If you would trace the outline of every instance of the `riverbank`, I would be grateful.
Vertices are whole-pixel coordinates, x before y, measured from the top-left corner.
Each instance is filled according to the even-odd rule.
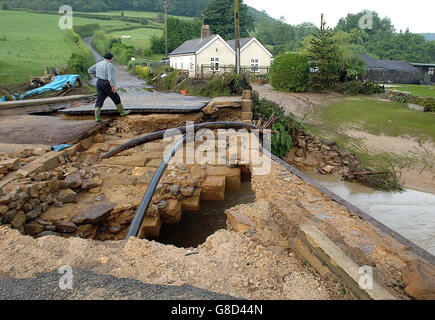
[[[435,115],[430,113],[424,113],[407,109],[405,104],[392,102],[376,96],[370,97],[363,96],[349,97],[334,93],[321,94],[277,92],[267,85],[262,86],[253,86],[253,89],[259,92],[261,98],[266,98],[279,104],[288,112],[293,114],[302,121],[306,130],[323,141],[328,142],[335,142],[342,148],[358,155],[365,167],[377,172],[392,171],[405,187],[435,194]]]

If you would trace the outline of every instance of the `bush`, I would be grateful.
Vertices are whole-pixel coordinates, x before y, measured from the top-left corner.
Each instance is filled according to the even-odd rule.
[[[255,105],[254,112],[267,121],[274,114],[276,121],[272,127],[273,130],[280,132],[280,135],[272,135],[272,153],[281,158],[287,156],[290,150],[293,141],[296,141],[297,133],[300,129],[302,125],[295,117],[294,115],[285,113],[284,109],[274,102],[264,99],[258,101],[258,94],[254,92],[254,101]]]
[[[135,69],[135,74],[140,78],[147,80],[147,82],[151,82],[152,78],[150,77],[151,71],[151,69],[147,66],[136,66]]]
[[[354,80],[356,81],[351,81],[340,83],[336,85],[336,90],[341,93],[343,94],[350,95],[355,95],[359,94],[370,95],[380,93],[384,93],[385,89],[372,81],[358,81]]]
[[[134,46],[129,46],[122,44],[120,39],[106,34],[104,31],[97,31],[94,35],[92,42],[92,44],[100,54],[104,54],[107,52],[111,52],[114,56],[115,61],[121,64],[126,65],[130,62],[131,59],[134,55]]]
[[[10,5],[6,2],[2,2],[4,3],[0,3],[1,5],[1,9],[4,10],[9,10],[11,9]]]
[[[78,34],[83,38],[92,36],[95,32],[97,30],[100,28],[100,25],[96,23],[92,23],[94,24],[88,24],[77,26],[74,27],[74,31]]]
[[[306,57],[300,54],[292,53],[286,53],[276,57],[271,67],[270,74],[270,78],[272,85],[275,89],[293,92],[302,92],[307,90],[310,72],[308,60]]]

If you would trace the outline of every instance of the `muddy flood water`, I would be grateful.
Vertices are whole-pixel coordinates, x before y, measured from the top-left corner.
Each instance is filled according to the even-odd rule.
[[[226,192],[224,201],[201,201],[200,212],[184,212],[180,224],[163,224],[161,230],[159,237],[152,239],[164,244],[187,248],[192,247],[196,247],[205,242],[207,238],[218,230],[227,228],[226,222],[227,218],[224,211],[237,205],[255,202],[255,195],[251,188],[250,182],[243,182],[242,187],[240,191]]]
[[[336,176],[325,176],[317,174],[307,174],[307,175],[365,212],[411,241],[435,255],[435,194],[411,190],[407,190],[404,192],[395,192],[391,193],[387,192],[376,191],[357,183],[353,183],[341,181]]]

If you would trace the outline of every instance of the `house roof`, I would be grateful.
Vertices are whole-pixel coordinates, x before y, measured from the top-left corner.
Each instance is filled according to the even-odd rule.
[[[225,41],[218,35],[212,35],[203,39],[199,38],[191,40],[186,41],[180,46],[169,54],[170,56],[187,54],[198,53],[204,48],[217,38],[219,38],[227,44],[229,48],[235,51],[235,40],[231,40]],[[271,56],[273,55],[265,48],[253,37],[240,38],[240,46],[242,50],[248,43],[256,40],[265,51]]]
[[[212,35],[203,39],[199,38],[185,41],[184,43],[169,54],[170,55],[180,55],[184,54],[195,53],[216,38],[219,35]]]
[[[362,54],[358,56],[365,61],[367,69],[368,68],[380,68],[389,70],[393,70],[404,71],[413,72],[418,71],[418,69],[410,64],[404,61],[384,60],[379,60],[372,58],[366,54]]]
[[[247,37],[245,38],[241,38],[240,41],[240,48],[242,48],[254,38],[252,37]],[[226,41],[234,51],[235,49],[235,39]]]

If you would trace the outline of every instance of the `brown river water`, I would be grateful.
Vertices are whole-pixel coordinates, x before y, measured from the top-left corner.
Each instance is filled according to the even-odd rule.
[[[422,192],[413,190],[407,190],[404,192],[383,192],[374,190],[357,183],[344,182],[335,176],[325,176],[317,174],[307,173],[307,175],[346,200],[416,244],[435,255],[435,194]]]

